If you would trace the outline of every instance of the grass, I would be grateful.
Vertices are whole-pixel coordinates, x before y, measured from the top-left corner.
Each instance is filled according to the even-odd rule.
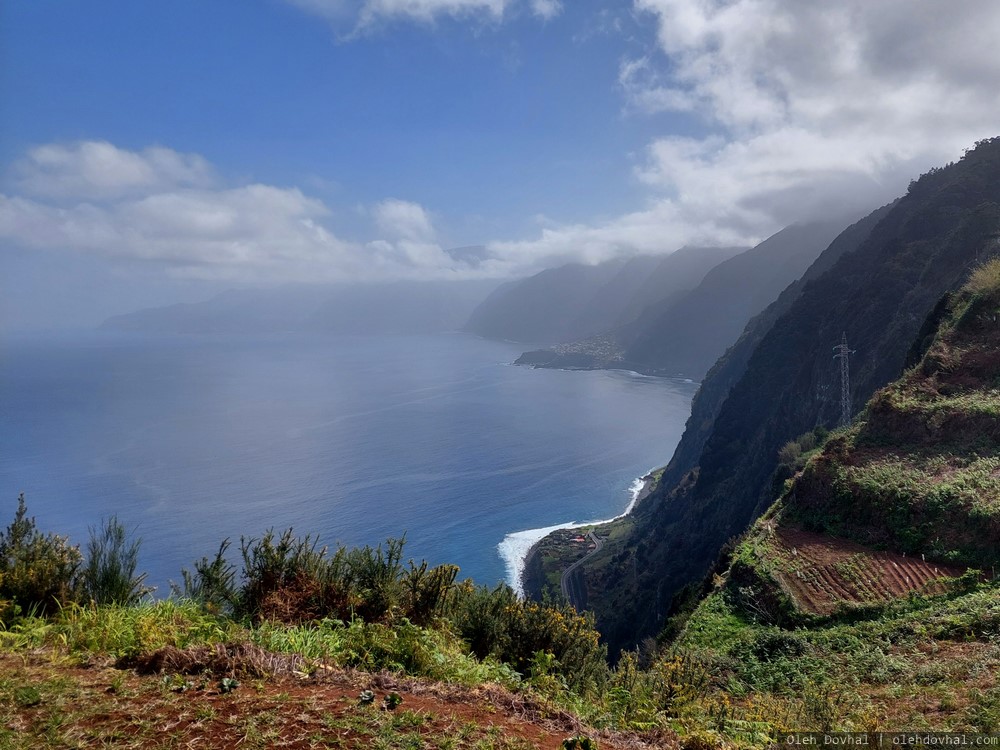
[[[979,266],[973,271],[965,285],[965,289],[970,293],[974,295],[988,295],[995,294],[1000,288],[1000,263],[993,261]]]
[[[772,736],[784,727],[824,727],[861,732],[874,727],[885,730],[923,726],[941,731],[990,731],[1000,665],[1000,590],[991,586],[947,599],[902,601],[855,623],[830,619],[826,624],[788,630],[755,622],[733,604],[728,588],[721,587],[699,606],[674,648],[702,661],[714,677],[706,694],[684,706],[678,716],[694,726],[718,724],[718,706],[726,705],[726,722],[753,722]]]
[[[299,742],[304,738],[316,746],[347,748],[423,749],[428,747],[461,750],[525,750],[536,746],[501,721],[493,723],[480,712],[449,716],[447,701],[434,701],[434,710],[402,707],[392,712],[375,705],[361,707],[349,696],[352,686],[320,685],[312,692],[293,684],[290,692],[282,692],[279,686],[265,684],[258,690],[237,691],[227,695],[197,687],[182,693],[160,681],[106,668],[68,670],[64,665],[32,661],[13,668],[5,661],[0,688],[0,748],[14,750],[44,748],[69,748],[111,745],[123,748],[206,746],[267,748]]]
[[[164,600],[129,606],[82,607],[77,604],[64,608],[56,619],[24,618],[0,634],[0,646],[13,652],[50,647],[81,662],[98,653],[115,659],[133,657],[170,646],[181,649],[237,642],[248,642],[275,654],[293,654],[302,658],[302,669],[311,673],[321,665],[352,667],[372,671],[386,670],[466,685],[493,683],[516,687],[522,678],[505,665],[491,659],[481,661],[468,654],[465,643],[445,629],[421,628],[405,621],[392,625],[355,620],[349,623],[327,620],[315,624],[292,626],[269,622],[250,627],[206,613],[192,601]]]
[[[420,678],[474,692],[490,685],[519,696],[544,713],[571,710],[585,723],[610,729],[658,726],[655,709],[638,707],[646,698],[636,692],[636,700],[609,702],[599,693],[575,693],[559,675],[554,657],[547,655],[523,675],[490,657],[481,660],[470,654],[467,644],[443,624],[425,628],[403,620],[391,624],[327,620],[299,626],[276,623],[242,624],[208,613],[190,600],[166,600],[133,605],[67,606],[51,618],[23,617],[0,633],[0,658],[23,666],[0,687],[0,702],[8,712],[0,717],[0,726],[19,725],[39,745],[0,734],[0,747],[77,746],[109,740],[114,733],[147,738],[164,731],[163,725],[179,722],[226,724],[225,737],[235,737],[241,746],[270,747],[287,725],[273,726],[282,709],[254,708],[254,716],[226,712],[223,694],[243,699],[255,690],[274,703],[289,700],[287,693],[274,695],[272,680],[323,680],[343,669],[358,669],[360,674],[395,674],[399,679]],[[511,749],[533,746],[480,727],[476,729],[437,728],[431,744],[414,746]],[[405,698],[402,712],[371,713],[363,747],[407,747],[415,739],[400,729],[400,718],[409,716]],[[108,667],[114,663],[145,668],[151,654],[171,648],[189,660],[162,662],[168,671],[163,677],[139,679],[134,673]],[[84,697],[85,689],[71,679],[60,682],[58,675],[96,668],[104,675],[97,700]],[[154,709],[130,712],[124,730],[121,715],[105,733],[100,716],[116,715],[116,706],[138,702]],[[223,691],[219,674],[237,676],[241,686]],[[621,685],[617,672],[610,672],[613,687]],[[195,671],[191,675],[170,672],[174,668]],[[90,726],[90,735],[79,735],[81,726]],[[489,723],[505,717],[501,711]],[[648,694],[654,684],[643,685]]]

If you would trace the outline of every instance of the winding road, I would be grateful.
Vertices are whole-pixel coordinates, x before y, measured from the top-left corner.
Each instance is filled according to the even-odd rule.
[[[579,610],[585,605],[585,601],[581,602],[580,592],[575,590],[576,588],[572,579],[573,573],[585,562],[591,557],[602,549],[604,542],[592,531],[587,534],[596,546],[583,557],[566,568],[561,575],[560,585],[562,593],[569,603]]]

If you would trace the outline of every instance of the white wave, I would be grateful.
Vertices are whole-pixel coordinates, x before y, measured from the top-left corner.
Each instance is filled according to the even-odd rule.
[[[626,516],[631,513],[635,506],[641,493],[646,486],[648,474],[644,476],[634,479],[629,489],[630,500],[623,513],[610,520],[616,520]]]
[[[528,553],[532,547],[550,533],[558,530],[579,528],[607,523],[627,516],[634,508],[646,484],[647,480],[655,469],[651,470],[645,474],[633,480],[628,489],[630,501],[622,513],[610,519],[581,522],[573,521],[542,528],[532,529],[508,533],[497,546],[497,550],[505,565],[508,583],[519,597],[524,597],[522,578]]]
[[[527,554],[534,545],[550,533],[562,529],[577,528],[588,524],[571,522],[537,529],[530,529],[507,534],[497,546],[498,551],[504,562],[507,574],[507,581],[520,598],[524,595],[522,580]]]

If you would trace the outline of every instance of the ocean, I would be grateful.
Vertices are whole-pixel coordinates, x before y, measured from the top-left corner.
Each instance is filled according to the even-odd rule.
[[[151,337],[90,333],[3,340],[0,350],[0,528],[10,523],[20,491],[42,530],[65,534],[85,548],[89,529],[113,513],[142,539],[140,564],[162,596],[196,558],[214,554],[223,538],[231,538],[237,555],[240,536],[254,537],[271,528],[318,535],[324,544],[365,545],[406,534],[405,557],[460,565],[461,575],[489,585],[514,579],[520,559],[541,528],[613,517],[627,508],[637,478],[669,459],[682,431],[697,384],[630,373],[535,370],[510,365],[522,348],[462,334],[368,337]]]

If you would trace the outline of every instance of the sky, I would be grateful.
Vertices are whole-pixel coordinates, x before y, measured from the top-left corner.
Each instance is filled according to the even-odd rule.
[[[99,322],[100,317],[169,301],[202,299],[225,287],[293,282],[513,277],[569,261],[595,262],[624,254],[669,252],[685,244],[739,244],[756,242],[791,222],[862,214],[904,193],[910,178],[960,157],[976,140],[1000,134],[1000,4],[992,0],[839,0],[835,3],[774,0],[227,0],[138,3],[133,0],[7,0],[0,9],[0,324],[9,327]]]

